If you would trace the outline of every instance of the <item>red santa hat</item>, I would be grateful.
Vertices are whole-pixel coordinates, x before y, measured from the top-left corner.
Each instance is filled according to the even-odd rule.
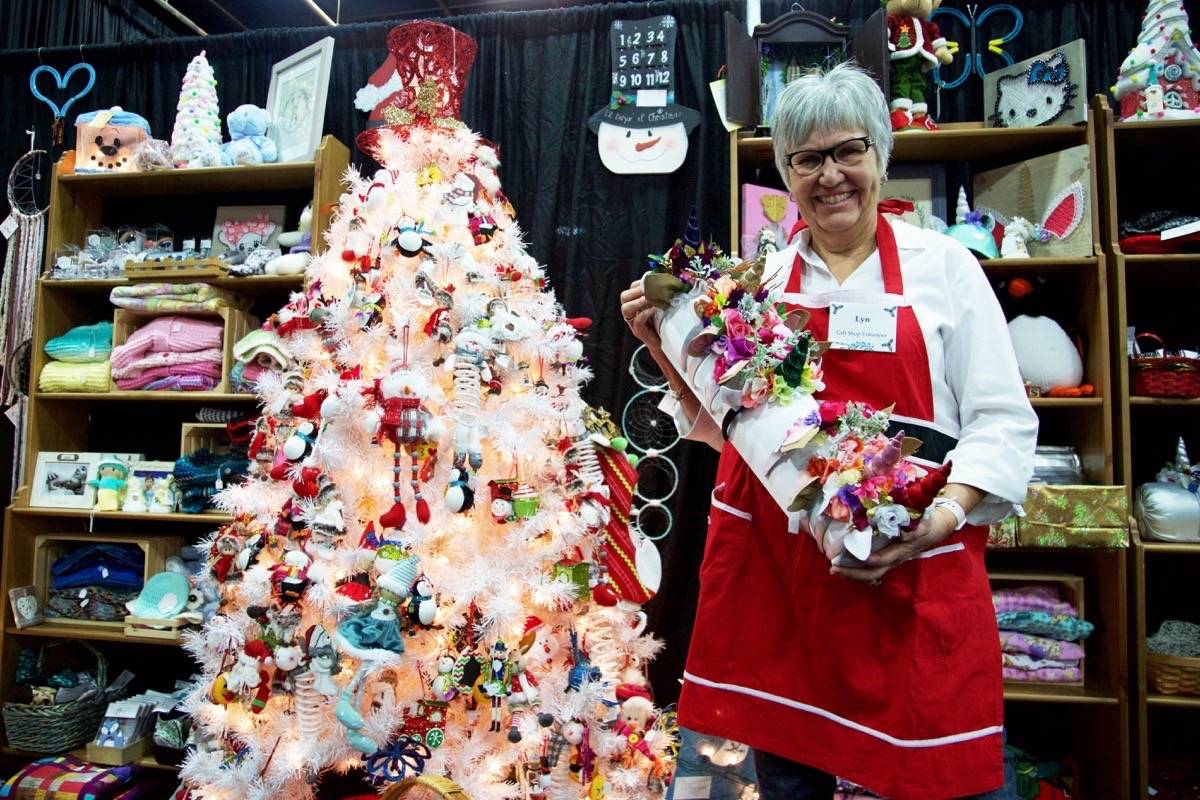
[[[265,642],[261,640],[254,640],[245,644],[243,649],[245,654],[249,657],[260,662],[265,666],[270,666],[273,662],[272,654],[271,650]]]
[[[641,697],[652,703],[653,699],[649,689],[642,685],[630,683],[617,684],[615,691],[616,700],[621,703],[632,697]]]

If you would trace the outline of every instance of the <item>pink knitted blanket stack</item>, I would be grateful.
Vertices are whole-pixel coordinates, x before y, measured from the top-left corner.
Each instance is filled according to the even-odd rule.
[[[111,357],[112,377],[118,388],[125,390],[176,390],[205,391],[214,389],[221,381],[223,350],[223,325],[221,320],[179,316],[156,317],[137,330],[123,344],[113,348]]]

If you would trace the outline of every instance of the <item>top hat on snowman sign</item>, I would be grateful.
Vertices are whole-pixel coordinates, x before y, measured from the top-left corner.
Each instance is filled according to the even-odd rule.
[[[449,129],[466,127],[459,117],[468,74],[477,52],[477,44],[473,38],[447,25],[431,21],[417,21],[395,27],[386,35],[390,56],[370,78],[360,95],[383,98],[373,105],[368,118],[368,128],[357,136],[358,147],[370,156],[375,154],[381,131],[392,130],[404,137],[411,126],[439,127]]]
[[[592,115],[587,126],[598,136],[602,164],[615,173],[669,173],[681,166],[686,155],[689,134],[700,121],[699,111],[675,103],[673,60],[676,28],[674,16],[664,15],[642,20],[615,20],[610,33],[610,47],[612,59],[612,85],[609,103]]]

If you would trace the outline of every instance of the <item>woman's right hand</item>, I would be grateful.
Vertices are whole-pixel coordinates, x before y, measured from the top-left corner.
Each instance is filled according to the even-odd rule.
[[[621,314],[635,337],[641,341],[652,351],[661,350],[661,339],[655,325],[654,318],[656,309],[645,299],[641,278],[632,282],[629,288],[620,294]]]

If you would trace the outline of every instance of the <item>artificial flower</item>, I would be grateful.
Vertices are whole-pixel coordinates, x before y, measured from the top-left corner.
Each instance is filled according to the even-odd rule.
[[[871,513],[875,529],[889,538],[895,538],[899,536],[902,529],[910,525],[912,521],[908,509],[903,506],[895,504],[891,504],[876,507]]]

